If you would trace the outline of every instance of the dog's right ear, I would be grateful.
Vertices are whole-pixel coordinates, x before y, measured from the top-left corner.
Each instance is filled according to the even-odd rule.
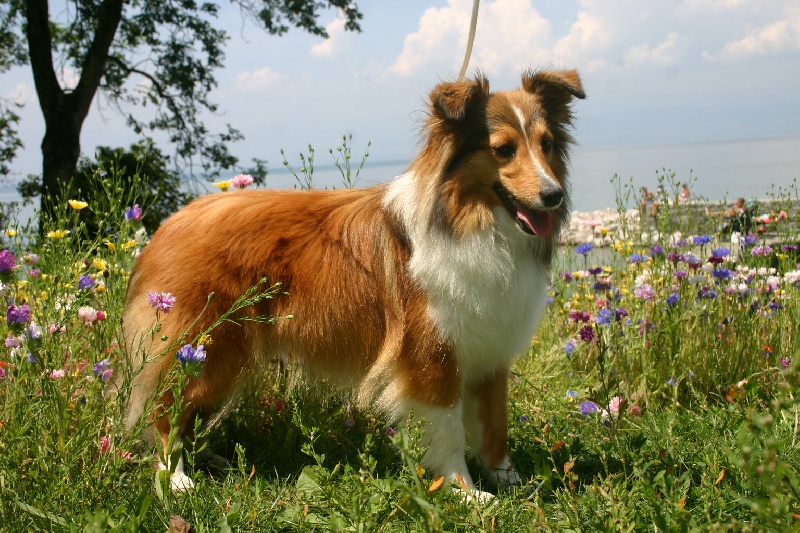
[[[431,105],[434,115],[441,118],[460,122],[466,117],[470,108],[485,102],[489,94],[489,82],[479,73],[475,79],[456,82],[447,82],[437,85],[430,94]]]

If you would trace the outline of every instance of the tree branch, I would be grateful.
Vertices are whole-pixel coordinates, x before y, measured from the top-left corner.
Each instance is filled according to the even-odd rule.
[[[51,119],[59,104],[59,100],[63,93],[59,84],[54,70],[52,54],[52,37],[49,25],[49,8],[47,0],[29,0],[26,5],[27,36],[29,55],[36,89],[40,105],[46,122]]]

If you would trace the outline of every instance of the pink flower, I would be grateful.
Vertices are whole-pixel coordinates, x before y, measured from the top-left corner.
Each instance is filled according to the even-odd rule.
[[[162,311],[165,313],[169,313],[169,312],[175,304],[176,299],[171,293],[165,292],[158,293],[152,290],[147,296],[147,303],[158,311]]]
[[[110,438],[109,437],[104,435],[100,439],[100,453],[102,454],[106,454],[110,448],[111,442]]]
[[[62,325],[63,326],[59,326],[56,324],[52,323],[48,325],[48,332],[51,336],[57,333],[62,333],[66,332],[66,327]]]
[[[239,174],[230,180],[230,186],[234,188],[244,189],[253,184],[254,181],[251,175],[243,174]]]
[[[651,285],[647,284],[643,284],[635,287],[634,292],[634,296],[640,299],[652,301],[655,297],[655,291]]]
[[[77,313],[79,318],[88,324],[95,323],[98,319],[98,311],[93,308],[89,306],[83,306],[78,309]]]
[[[631,404],[628,409],[629,414],[634,417],[638,417],[642,414],[642,410],[640,406],[637,404]]]
[[[58,370],[54,370],[50,373],[49,377],[53,379],[65,377],[66,373],[67,372],[63,369],[56,369]]]
[[[618,396],[614,396],[610,401],[608,405],[608,410],[612,415],[617,416],[619,415],[621,404],[621,398]]]

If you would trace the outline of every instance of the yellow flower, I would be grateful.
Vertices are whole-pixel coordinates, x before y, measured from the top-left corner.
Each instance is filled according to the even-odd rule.
[[[136,241],[132,239],[130,239],[121,245],[121,247],[124,251],[124,249],[128,249],[136,246]]]
[[[113,251],[114,249],[115,251],[115,245],[114,243],[109,241],[105,241],[104,244],[106,247]]]
[[[98,281],[95,287],[95,290],[97,293],[101,293],[105,291],[106,289],[105,283],[102,281]]]
[[[227,190],[230,186],[230,181],[227,180],[214,183],[214,185],[222,191],[227,191]]]
[[[57,239],[61,239],[67,236],[70,232],[70,230],[66,230],[62,229],[60,230],[56,230],[48,232],[46,235],[48,238]]]
[[[96,259],[93,259],[93,265],[97,270],[102,271],[107,269],[108,265],[106,261],[102,259],[98,258],[94,258]]]
[[[83,201],[75,200],[68,200],[68,203],[74,210],[79,211],[87,207],[88,203]]]
[[[601,227],[599,230],[601,236],[605,237],[608,233],[608,229],[604,227]]]
[[[197,344],[198,343],[199,344],[205,345],[209,345],[213,344],[213,340],[211,336],[208,334],[204,334],[199,337]]]
[[[13,237],[17,234],[16,230],[12,229],[7,229],[9,230],[5,230],[5,234],[9,237]]]

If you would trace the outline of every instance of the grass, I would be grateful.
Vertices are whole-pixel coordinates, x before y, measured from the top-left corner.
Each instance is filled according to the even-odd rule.
[[[510,399],[510,453],[524,484],[498,496],[491,506],[465,502],[418,467],[422,453],[417,422],[396,428],[339,400],[310,400],[301,389],[288,388],[282,375],[270,372],[208,436],[215,450],[231,460],[232,469],[218,472],[194,462],[193,443],[186,444],[196,490],[183,494],[169,493],[155,469],[154,453],[139,442],[140,427],[127,433],[120,424],[125,393],[113,394],[111,373],[125,372],[125,355],[116,344],[128,275],[141,242],[140,221],[123,216],[137,197],[117,186],[124,177],[110,169],[83,198],[102,232],[92,237],[68,202],[60,202],[60,217],[39,234],[8,222],[3,243],[17,266],[0,270],[6,304],[15,306],[3,325],[6,345],[0,351],[0,531],[162,531],[188,523],[197,531],[496,531],[783,530],[800,528],[797,375],[800,311],[796,250],[775,245],[767,252],[760,241],[735,250],[697,228],[684,232],[685,242],[637,243],[617,239],[606,263],[594,265],[592,252],[561,249],[550,304],[529,352],[514,365]]]

